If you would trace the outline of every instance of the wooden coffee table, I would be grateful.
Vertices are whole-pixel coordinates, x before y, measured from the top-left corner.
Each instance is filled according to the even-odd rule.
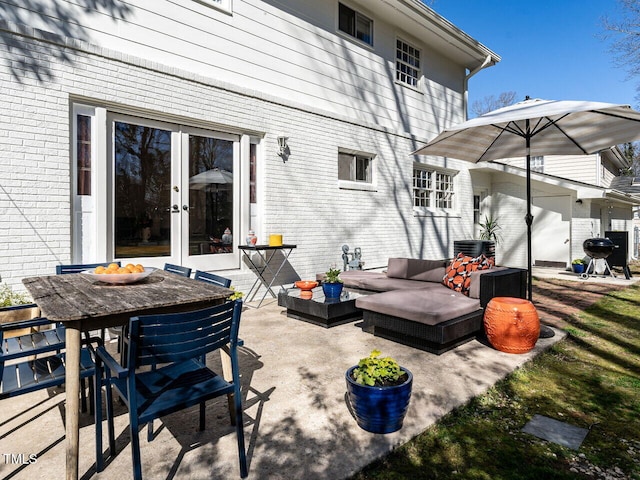
[[[340,299],[332,300],[325,299],[321,286],[312,290],[312,298],[306,299],[300,296],[301,290],[294,288],[284,289],[279,292],[278,299],[278,305],[286,308],[289,317],[301,320],[328,328],[339,325],[351,322],[362,318],[362,310],[356,308],[355,303],[357,298],[367,295],[367,293],[344,288]]]

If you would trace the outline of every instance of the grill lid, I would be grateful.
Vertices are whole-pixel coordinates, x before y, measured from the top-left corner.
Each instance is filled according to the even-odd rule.
[[[589,257],[594,258],[606,258],[614,252],[615,245],[610,239],[606,238],[591,238],[583,241],[583,250]]]

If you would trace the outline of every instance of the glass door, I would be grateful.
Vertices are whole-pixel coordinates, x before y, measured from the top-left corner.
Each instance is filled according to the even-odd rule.
[[[162,268],[168,262],[205,270],[237,268],[239,264],[238,252],[234,247],[234,232],[239,232],[239,138],[235,136],[165,124],[132,117],[114,116],[111,123],[112,134],[113,184],[112,221],[113,257],[118,260]]]
[[[173,220],[171,191],[172,183],[172,138],[174,134],[170,128],[141,123],[140,119],[125,118],[112,121],[113,155],[113,258],[162,267],[165,261],[172,261],[173,243],[175,226]]]
[[[183,229],[187,238],[183,245],[183,258],[188,259],[186,264],[203,270],[238,268],[239,264],[236,235],[239,231],[239,190],[238,186],[239,154],[239,140],[236,136],[191,129],[183,132],[182,141],[183,161],[183,191],[188,192],[188,203],[183,204],[183,210],[188,213],[183,219]]]

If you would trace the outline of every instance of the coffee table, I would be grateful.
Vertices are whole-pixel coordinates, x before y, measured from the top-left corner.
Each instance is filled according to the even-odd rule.
[[[312,290],[312,298],[308,299],[300,297],[301,290],[297,288],[282,289],[278,295],[278,305],[286,308],[288,317],[301,320],[328,328],[357,320],[362,318],[362,310],[356,308],[355,303],[357,298],[367,295],[367,293],[346,288],[339,299],[331,300],[325,299],[321,286]]]

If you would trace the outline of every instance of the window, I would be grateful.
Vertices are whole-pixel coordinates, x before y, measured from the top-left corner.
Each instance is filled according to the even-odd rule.
[[[76,117],[76,126],[77,130],[76,135],[76,163],[77,181],[76,186],[78,195],[91,195],[91,164],[92,142],[91,134],[92,126],[92,117],[85,115],[78,114]]]
[[[229,12],[229,14],[232,10],[232,0],[196,0],[206,5],[212,6],[224,11]]]
[[[454,174],[447,172],[438,170],[433,168],[415,167],[413,171],[413,191],[414,207],[445,209],[453,209],[454,187]]]
[[[480,223],[480,209],[481,199],[480,195],[473,195],[473,209],[474,225],[479,225]]]
[[[396,81],[413,87],[417,87],[421,76],[420,51],[416,48],[405,42],[397,38],[396,47]]]
[[[339,152],[338,157],[338,180],[367,183],[371,184],[373,180],[373,176],[372,172],[373,168],[373,156],[364,154],[357,154],[353,153]]]
[[[532,156],[530,159],[531,171],[534,171],[540,173],[544,173],[544,156]]]
[[[339,6],[339,21],[338,26],[339,30],[370,45],[373,45],[373,21],[367,17],[340,3]]]

